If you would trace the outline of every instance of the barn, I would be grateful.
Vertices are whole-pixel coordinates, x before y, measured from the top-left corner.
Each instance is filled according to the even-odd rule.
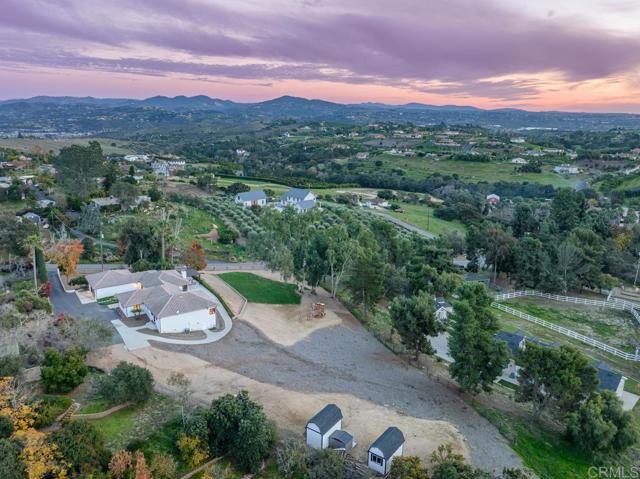
[[[403,455],[403,446],[405,441],[403,433],[397,427],[388,427],[385,431],[370,447],[368,451],[368,467],[373,470],[383,475],[388,474],[394,457]]]
[[[339,407],[334,404],[328,404],[308,421],[305,428],[307,446],[317,449],[324,449],[329,447],[329,440],[331,435],[336,431],[340,430],[343,416]]]

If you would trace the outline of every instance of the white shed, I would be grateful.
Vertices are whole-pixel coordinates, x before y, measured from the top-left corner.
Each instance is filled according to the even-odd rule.
[[[341,429],[342,413],[339,407],[334,404],[329,404],[310,419],[305,428],[307,446],[317,449],[324,449],[329,447],[329,439],[333,432]]]
[[[403,447],[405,440],[402,432],[397,427],[389,427],[370,447],[368,451],[368,467],[373,470],[383,475],[388,474],[394,457],[403,455]]]

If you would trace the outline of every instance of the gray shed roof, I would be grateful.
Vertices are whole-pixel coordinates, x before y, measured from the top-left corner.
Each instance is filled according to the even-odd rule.
[[[500,331],[494,336],[499,340],[504,341],[509,349],[513,357],[516,357],[520,349],[522,342],[526,337],[522,332],[511,333]]]
[[[596,370],[597,368],[599,382],[598,389],[602,391],[603,390],[616,391],[622,379],[622,375],[610,369],[610,368],[606,363],[602,362],[595,363]]]
[[[370,446],[369,450],[376,448],[382,452],[385,459],[390,458],[393,454],[405,441],[403,434],[397,427],[390,427]]]
[[[342,430],[336,430],[330,435],[329,439],[337,441],[341,444],[345,446],[350,447],[353,441],[353,436],[347,432]]]
[[[320,411],[310,419],[307,425],[311,423],[315,424],[320,430],[320,434],[324,434],[329,430],[339,421],[343,418],[342,412],[339,407],[334,404],[329,404]]]
[[[303,200],[305,201],[301,201],[294,206],[299,210],[307,210],[315,208],[316,204],[315,200]]]
[[[266,200],[267,198],[266,193],[260,189],[255,191],[243,192],[238,194],[237,197],[238,200],[243,202],[247,201]]]

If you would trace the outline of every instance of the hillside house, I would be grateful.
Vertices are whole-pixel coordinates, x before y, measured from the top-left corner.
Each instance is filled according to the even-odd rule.
[[[316,195],[309,190],[305,189],[294,188],[282,194],[279,204],[277,208],[279,211],[283,211],[285,207],[292,206],[299,213],[308,211],[316,207]]]
[[[163,176],[167,177],[170,176],[170,171],[169,164],[165,161],[158,161],[153,163],[152,163],[151,167],[153,172],[156,176]]]
[[[606,363],[599,361],[594,366],[597,370],[599,382],[598,387],[599,392],[607,390],[615,393],[617,397],[623,397],[624,387],[627,378],[612,370],[610,368]]]
[[[261,190],[257,190],[255,191],[243,192],[236,195],[235,200],[234,198],[235,203],[241,205],[245,207],[258,206],[265,206],[267,203],[267,196],[265,192]]]
[[[329,447],[330,439],[331,435],[335,432],[341,430],[343,416],[339,407],[334,404],[328,404],[308,421],[305,427],[306,442],[308,446],[317,449],[324,449]]]
[[[511,333],[500,331],[494,336],[499,340],[504,341],[509,349],[510,355],[509,361],[506,367],[504,368],[500,379],[516,385],[518,384],[518,376],[520,367],[516,363],[516,358],[520,350],[525,349],[526,337],[522,332]]]
[[[565,164],[564,165],[560,165],[553,168],[553,172],[560,174],[578,174],[580,173],[580,169],[578,167]]]
[[[443,297],[437,297],[435,303],[435,307],[436,317],[439,321],[443,322],[447,320],[449,314],[453,313],[453,306],[447,302],[445,300]]]
[[[86,276],[90,290],[96,299],[116,296],[120,313],[128,318],[146,315],[154,327],[161,333],[178,333],[210,329],[217,327],[217,304],[201,291],[189,291],[189,286],[194,283],[188,278],[186,269],[182,271],[146,271],[133,273],[126,269],[120,269],[91,274]]]
[[[525,165],[529,163],[528,160],[520,157],[515,157],[517,158],[513,158],[511,161],[512,164]]]
[[[402,432],[397,427],[390,427],[368,448],[368,467],[380,474],[385,475],[389,473],[394,457],[402,456],[405,439]]]
[[[501,200],[499,195],[495,194],[490,194],[486,196],[486,202],[492,206],[493,206],[497,205],[500,201]]]

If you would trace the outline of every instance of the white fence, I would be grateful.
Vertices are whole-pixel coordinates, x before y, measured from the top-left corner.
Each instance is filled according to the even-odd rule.
[[[622,351],[599,341],[566,328],[536,317],[499,303],[491,303],[495,308],[530,322],[535,323],[569,337],[573,338],[603,351],[630,361],[640,361],[640,354],[634,354]],[[616,309],[626,309],[626,308],[611,306],[612,301],[602,301],[571,297],[552,295],[535,291],[520,291],[511,293],[500,294],[495,297],[497,301],[527,296],[536,296],[561,301],[598,306],[609,307]]]
[[[640,305],[632,302],[616,298],[604,300],[598,300],[583,298],[558,295],[540,292],[533,290],[523,290],[509,293],[499,294],[495,297],[496,301],[506,300],[519,297],[534,296],[557,301],[601,307],[627,311],[632,314],[640,325]]]

